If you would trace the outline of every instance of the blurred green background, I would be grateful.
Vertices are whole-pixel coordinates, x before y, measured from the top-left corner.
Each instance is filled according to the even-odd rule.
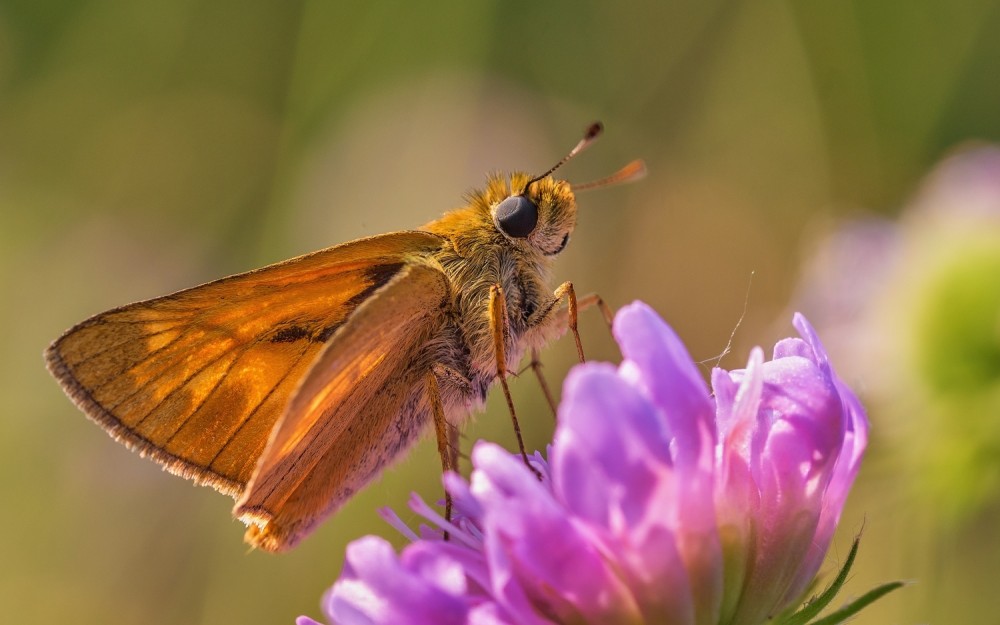
[[[561,174],[575,182],[598,177],[641,155],[651,173],[641,184],[581,194],[580,224],[557,269],[557,280],[572,279],[580,292],[598,291],[615,307],[641,297],[675,325],[698,361],[719,355],[746,309],[725,366],[740,366],[750,346],[790,333],[789,301],[818,224],[867,211],[895,216],[923,176],[951,147],[970,139],[1000,141],[1000,2],[724,1],[640,3],[549,2],[332,3],[315,1],[0,0],[0,398],[0,462],[4,501],[0,527],[0,602],[6,622],[145,623],[290,623],[301,612],[317,616],[320,595],[339,573],[344,545],[364,533],[395,534],[374,513],[383,504],[403,511],[410,491],[436,498],[439,461],[429,440],[288,556],[248,553],[228,499],[163,472],[114,443],[70,404],[44,370],[40,352],[63,330],[91,314],[365,235],[417,226],[451,208],[491,170],[543,170],[569,149],[589,120],[603,119],[607,136]],[[896,466],[873,409],[873,446],[831,552],[831,566],[846,554],[850,536],[864,524],[866,537],[848,592],[859,594],[879,582],[902,578],[918,581],[862,614],[856,623],[987,622],[996,618],[992,586],[1000,566],[996,506],[949,525],[934,519],[934,498],[899,494],[905,465]],[[530,448],[543,447],[554,426],[533,381],[514,384]],[[514,447],[508,419],[495,396],[468,430],[466,444],[484,436]],[[593,358],[616,359],[614,347],[596,313],[583,321],[584,339]],[[546,352],[550,381],[558,382],[573,359],[572,345],[564,340]],[[845,378],[863,388],[858,372],[840,367]]]

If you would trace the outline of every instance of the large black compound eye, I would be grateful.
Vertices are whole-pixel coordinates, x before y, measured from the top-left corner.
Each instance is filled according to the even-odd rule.
[[[509,196],[497,206],[495,214],[497,223],[504,233],[513,238],[526,238],[534,229],[538,220],[538,209],[536,204],[523,195]]]

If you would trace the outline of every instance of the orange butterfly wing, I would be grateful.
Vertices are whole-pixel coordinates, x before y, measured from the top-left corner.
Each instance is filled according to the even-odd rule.
[[[364,302],[412,263],[440,248],[443,238],[412,230],[362,239],[158,298],[121,307],[92,317],[67,331],[45,353],[48,368],[79,407],[119,441],[162,464],[167,470],[239,498],[252,475],[276,421],[320,351]]]
[[[289,549],[416,440],[432,420],[424,382],[435,352],[427,346],[444,321],[450,294],[449,281],[439,269],[413,262],[360,307],[317,358],[276,425],[252,479],[233,512],[250,525],[245,539],[250,543],[272,552]]]

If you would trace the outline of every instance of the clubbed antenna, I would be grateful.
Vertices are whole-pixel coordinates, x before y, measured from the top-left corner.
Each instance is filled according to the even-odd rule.
[[[638,159],[632,161],[611,175],[600,179],[579,184],[570,184],[573,191],[577,191],[602,187],[618,184],[632,182],[643,178],[647,172],[644,160]]]
[[[563,158],[552,167],[544,173],[533,178],[525,185],[525,194],[531,184],[543,179],[551,174],[586,148],[603,132],[603,124],[599,121],[595,121],[586,130],[582,138],[574,148]]]

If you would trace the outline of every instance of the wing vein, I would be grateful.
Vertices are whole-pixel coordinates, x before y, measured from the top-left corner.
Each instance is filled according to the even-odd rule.
[[[194,417],[228,377],[229,373],[242,356],[248,351],[245,347],[237,356],[232,359],[222,374],[218,376],[210,391],[204,394],[190,413],[177,425],[174,431],[163,444],[163,447],[167,447],[177,434],[183,429],[184,425]],[[185,386],[196,376],[192,376],[181,386]]]
[[[309,350],[307,348],[302,350],[298,356],[292,360],[287,370],[275,384],[268,391],[246,416],[212,458],[208,462],[206,466],[211,467],[219,457],[238,436],[243,429],[252,419],[257,412],[283,383],[287,380],[292,371]]]
[[[138,428],[142,423],[159,405],[168,400],[177,392],[187,386],[190,381],[196,377],[206,369],[223,359],[223,358],[232,354],[233,350],[221,351],[217,356],[206,361],[197,369],[189,375],[185,377],[177,386],[166,393],[163,398],[140,419],[133,427]],[[158,381],[158,377],[152,377],[141,385],[125,399],[115,404],[112,409],[115,409],[139,393],[147,389],[148,386]],[[171,366],[177,366],[178,363],[174,362]]]
[[[131,337],[129,337],[117,343],[107,346],[103,349],[93,352],[73,365],[77,367],[90,361],[95,358],[121,346],[136,340],[145,340],[167,332],[175,331],[177,326],[161,330],[148,334]],[[178,339],[182,337],[183,333],[181,335],[156,349],[148,353],[144,356],[144,360],[136,364],[143,362],[163,349],[168,347]]]

